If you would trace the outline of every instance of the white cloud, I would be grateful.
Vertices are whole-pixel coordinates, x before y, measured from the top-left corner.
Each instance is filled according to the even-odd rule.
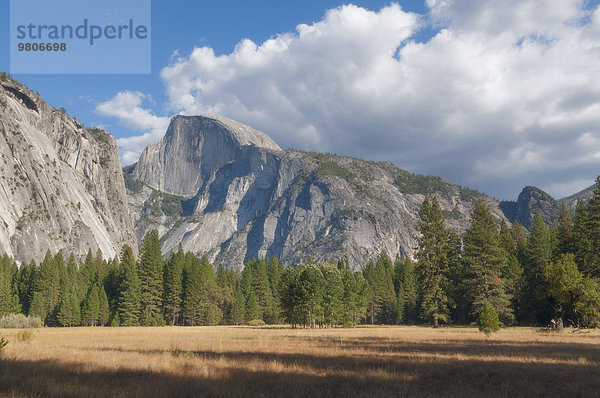
[[[596,141],[600,140],[600,7],[588,11],[583,0],[512,0],[506,1],[428,0],[430,15],[407,14],[395,3],[376,12],[351,5],[329,10],[321,21],[308,25],[299,25],[293,33],[281,34],[259,45],[244,38],[230,54],[216,55],[211,47],[197,47],[187,56],[175,56],[161,74],[167,90],[170,112],[187,114],[219,113],[266,131],[280,146],[333,152],[380,160],[389,160],[412,171],[439,175],[503,198],[514,198],[523,185],[536,184],[556,195],[570,182],[588,175],[592,181],[600,163]],[[140,120],[152,120],[154,115],[140,108],[142,93],[122,93],[140,116]],[[440,31],[426,43],[413,40],[425,23],[433,23]],[[595,144],[582,146],[582,139]]]
[[[121,160],[124,165],[134,163],[138,159],[141,152],[148,144],[159,140],[164,134],[169,122],[169,118],[156,116],[152,111],[142,108],[142,103],[144,99],[149,99],[149,97],[139,92],[124,91],[117,94],[111,99],[96,106],[96,112],[103,116],[116,117],[119,121],[119,123],[128,128],[143,133],[140,135],[118,139],[117,142],[121,150]]]

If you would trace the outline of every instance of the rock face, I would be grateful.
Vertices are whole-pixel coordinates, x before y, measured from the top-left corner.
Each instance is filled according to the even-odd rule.
[[[79,122],[60,111],[48,106],[41,97],[15,81],[4,79],[0,84],[0,250],[20,261],[41,260],[48,248],[53,254],[62,249],[64,255],[74,254],[81,257],[90,249],[95,252],[99,248],[106,257],[112,257],[118,254],[123,244],[128,244],[137,249],[135,234],[127,206],[127,198],[120,165],[119,153],[114,137],[101,130],[84,128]]]
[[[540,211],[545,224],[550,225],[559,219],[560,211],[560,202],[557,201],[544,191],[536,187],[530,186],[526,186],[519,195],[517,201],[504,201],[499,205],[510,222],[517,221],[530,231],[533,225],[533,219],[536,211]]]
[[[580,199],[586,202],[590,200],[594,196],[594,191],[598,188],[597,184],[593,184],[593,185],[586,188],[581,191],[569,196],[562,199],[559,201],[563,201],[566,203],[567,207],[574,210],[577,205],[577,201]]]
[[[189,196],[196,194],[213,171],[242,156],[240,152],[244,147],[260,147],[276,151],[281,151],[279,147],[267,136],[263,133],[229,119],[210,115],[203,117],[195,117],[177,116],[173,118],[163,140],[156,144],[152,144],[144,150],[136,167],[133,172],[135,177],[160,190],[178,195]],[[189,131],[199,131],[203,134],[190,134]]]
[[[397,254],[412,255],[416,246],[418,212],[425,195],[435,194],[443,210],[447,225],[460,233],[467,229],[475,198],[481,197],[499,220],[504,218],[497,201],[477,192],[454,185],[441,178],[416,175],[404,171],[389,163],[379,163],[332,155],[294,151],[283,151],[263,133],[221,117],[207,115],[194,117],[177,116],[172,121],[164,138],[157,144],[148,147],[136,165],[126,169],[126,177],[130,207],[139,240],[149,229],[158,228],[163,244],[163,254],[176,249],[181,241],[183,248],[228,266],[240,266],[247,258],[274,255],[289,263],[304,261],[309,254],[316,260],[326,260],[332,257],[347,257],[353,267],[357,268],[384,249],[393,256]]]

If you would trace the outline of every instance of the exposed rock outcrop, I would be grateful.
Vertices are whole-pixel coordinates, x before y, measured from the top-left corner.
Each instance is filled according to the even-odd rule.
[[[389,163],[371,162],[353,158],[288,150],[284,152],[263,133],[221,117],[207,115],[192,117],[177,116],[173,119],[164,138],[159,143],[148,147],[137,164],[127,169],[127,181],[130,207],[139,240],[148,229],[157,228],[161,236],[164,253],[175,250],[181,241],[183,248],[229,266],[240,266],[246,258],[275,255],[289,263],[305,260],[309,255],[318,260],[345,256],[356,269],[384,249],[393,256],[397,254],[412,255],[416,245],[418,211],[425,194],[435,194],[441,204],[448,226],[460,233],[468,227],[474,199],[481,197],[499,220],[504,217],[497,201],[477,192],[454,185],[441,178],[411,174]]]
[[[117,145],[113,137],[102,130],[85,128],[80,123],[63,112],[50,107],[40,96],[13,80],[4,79],[0,85],[0,250],[20,261],[41,260],[48,249],[54,253],[62,249],[64,255],[74,254],[78,256],[84,255],[88,249],[99,250],[108,258],[118,254],[123,244],[128,244],[137,249],[137,244],[129,212]]]
[[[540,212],[545,223],[549,226],[557,220],[560,214],[560,203],[551,196],[539,188],[532,186],[526,186],[519,195],[517,201],[504,201],[499,205],[510,222],[517,221],[530,231],[533,224],[533,220],[536,210]]]
[[[197,117],[177,116],[172,119],[165,136],[160,142],[148,146],[143,152],[133,172],[134,176],[157,189],[174,194],[186,196],[195,195],[209,177],[213,171],[242,156],[241,151],[243,147],[259,147],[274,151],[280,151],[279,147],[265,134],[235,121],[222,117],[209,115],[205,117]],[[201,131],[203,134],[190,134],[191,131]]]
[[[578,200],[580,199],[586,202],[590,200],[594,196],[594,191],[598,188],[597,184],[594,184],[574,194],[564,198],[560,200],[566,203],[567,207],[574,210],[576,208]]]

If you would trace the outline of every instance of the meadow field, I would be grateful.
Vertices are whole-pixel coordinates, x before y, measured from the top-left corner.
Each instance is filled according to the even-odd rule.
[[[23,334],[22,330],[0,328],[0,334],[10,341],[0,359],[0,396],[83,396],[87,397],[204,396],[329,396],[334,397],[379,396],[600,396],[600,331],[567,332],[556,334],[531,328],[507,328],[487,338],[475,328],[363,327],[352,329],[295,330],[285,327],[211,327],[111,328],[91,327],[87,328],[45,328]]]

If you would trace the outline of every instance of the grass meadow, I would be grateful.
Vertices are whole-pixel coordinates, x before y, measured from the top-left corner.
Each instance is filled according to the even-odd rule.
[[[28,336],[16,329],[0,329],[0,334],[10,341],[0,359],[0,396],[118,397],[270,396],[352,397],[357,396],[474,396],[600,396],[600,331],[568,332],[556,334],[531,328],[507,328],[487,338],[475,328],[363,327],[352,329],[293,330],[286,327],[210,327],[108,328],[42,328]]]

